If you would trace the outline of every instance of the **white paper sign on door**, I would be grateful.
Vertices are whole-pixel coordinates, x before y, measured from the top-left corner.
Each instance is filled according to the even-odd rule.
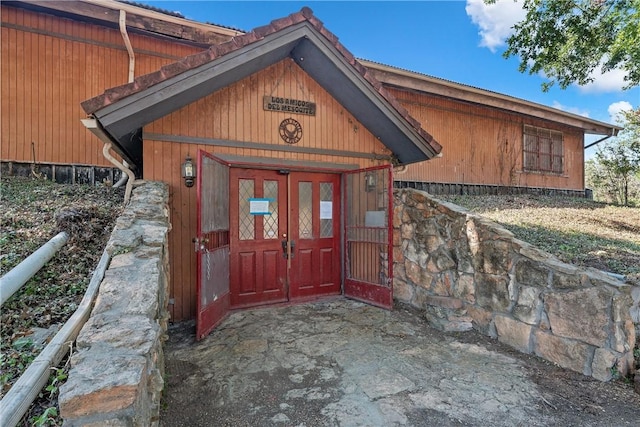
[[[270,215],[269,206],[270,199],[266,198],[249,198],[249,210],[251,215]]]
[[[320,219],[332,219],[332,215],[333,211],[332,201],[320,201]]]

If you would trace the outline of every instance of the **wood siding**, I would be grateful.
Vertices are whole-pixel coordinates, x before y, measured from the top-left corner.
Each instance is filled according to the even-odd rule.
[[[14,161],[67,164],[110,165],[102,156],[102,143],[81,125],[80,120],[86,116],[80,106],[80,102],[101,93],[107,88],[127,83],[129,58],[121,35],[118,30],[3,5],[1,9],[2,26],[1,31],[1,122],[0,159],[7,161]],[[149,73],[184,56],[198,52],[200,48],[132,33],[130,37],[136,56],[135,76]]]
[[[180,166],[188,154],[194,159],[199,148],[217,155],[235,155],[271,159],[268,163],[279,164],[281,159],[325,163],[329,169],[338,163],[368,167],[388,163],[389,151],[325,91],[291,60],[285,60],[206,97],[148,125],[144,130],[145,135],[163,135],[163,141],[144,138],[144,179],[165,181],[170,185],[170,202],[172,229],[170,233],[171,296],[174,300],[172,319],[177,320],[195,317],[196,306],[196,259],[192,238],[196,236],[196,187],[186,188],[180,174]],[[317,106],[316,116],[311,116],[263,110],[263,95],[270,95],[314,102]],[[273,150],[277,145],[286,149],[293,147],[280,139],[278,128],[281,121],[289,116],[299,121],[303,129],[303,137],[294,147],[321,149],[326,153],[303,153]],[[212,143],[217,140],[260,143],[271,149],[228,147],[205,144],[170,142],[172,134],[177,141],[183,137],[202,138]],[[366,155],[377,154],[381,160],[340,155],[345,152],[358,152]]]
[[[389,89],[400,102],[443,147],[442,156],[409,166],[406,171],[395,176],[395,180],[511,186],[523,186],[583,190],[583,167],[584,155],[582,130],[495,109],[421,93],[396,89]],[[525,124],[563,132],[564,143],[564,172],[560,174],[528,173],[523,170],[523,128]]]

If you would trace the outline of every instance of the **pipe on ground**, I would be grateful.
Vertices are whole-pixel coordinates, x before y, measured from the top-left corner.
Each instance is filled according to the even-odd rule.
[[[105,250],[93,274],[82,301],[74,313],[44,349],[29,366],[27,369],[0,401],[0,427],[15,427],[29,408],[31,404],[48,382],[52,367],[58,366],[65,355],[69,352],[81,329],[89,318],[94,303],[101,283],[111,258]]]
[[[0,306],[14,294],[18,290],[47,263],[68,240],[69,236],[66,232],[61,232],[55,236],[10,271],[0,278]]]

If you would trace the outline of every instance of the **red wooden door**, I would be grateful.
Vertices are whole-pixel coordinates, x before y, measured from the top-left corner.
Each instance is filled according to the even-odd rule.
[[[340,175],[281,171],[239,169],[231,169],[230,198],[231,220],[231,308],[238,308],[341,293],[341,266],[339,249],[340,231]]]
[[[276,171],[244,169],[231,169],[230,201],[231,213],[231,306],[235,308],[287,301],[287,261],[284,256],[281,242],[287,232],[287,176]]]
[[[290,180],[290,193],[291,207],[290,211],[291,231],[290,235],[294,244],[290,275],[290,299],[336,294],[341,292],[341,266],[339,245],[340,237],[340,176],[333,174],[291,172]]]
[[[230,302],[229,273],[229,168],[227,164],[205,152],[200,150],[198,154],[197,165],[197,210],[197,235],[195,239],[195,247],[197,254],[197,306],[196,339],[200,340],[204,337],[224,318],[228,311]]]
[[[345,296],[390,309],[393,305],[393,291],[392,286],[393,270],[392,222],[393,206],[391,165],[344,173],[345,197],[344,219],[345,223],[345,279],[344,292]]]

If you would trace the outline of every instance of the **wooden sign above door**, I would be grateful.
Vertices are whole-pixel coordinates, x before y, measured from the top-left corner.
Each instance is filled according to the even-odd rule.
[[[316,104],[312,102],[287,98],[265,95],[263,98],[263,109],[268,111],[283,112],[315,116],[316,114]]]

